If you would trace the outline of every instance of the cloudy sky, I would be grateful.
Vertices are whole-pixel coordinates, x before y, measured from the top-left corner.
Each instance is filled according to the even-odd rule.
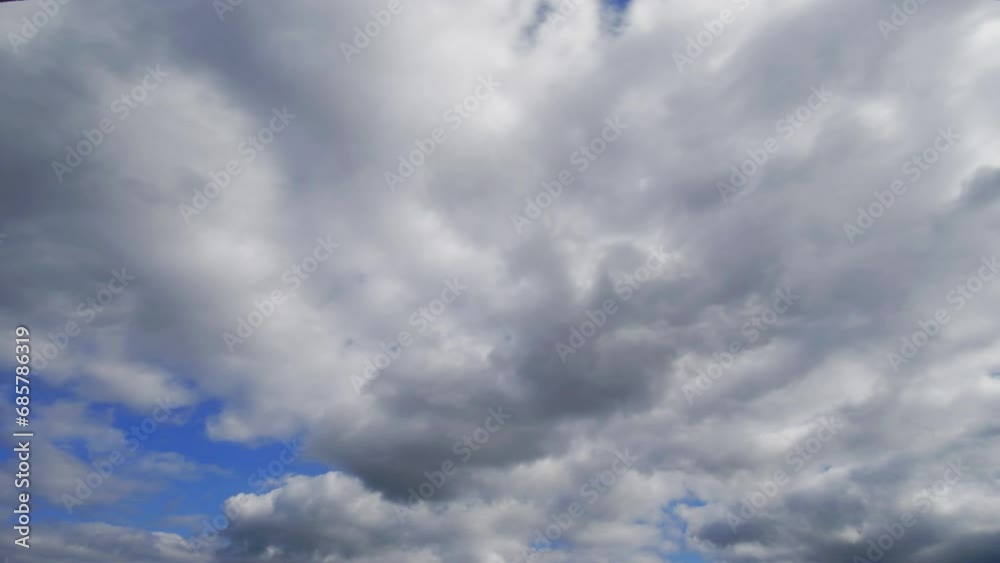
[[[457,0],[84,2],[32,0],[0,6],[0,74],[3,78],[0,322],[6,335],[3,414],[15,432],[15,326],[30,330],[30,490],[16,486],[18,441],[7,434],[0,459],[3,507],[30,491],[30,550],[19,547],[11,511],[0,553],[13,562],[80,563],[689,563],[818,562],[995,563],[1000,560],[1000,106],[1000,3],[989,0],[617,0]]]

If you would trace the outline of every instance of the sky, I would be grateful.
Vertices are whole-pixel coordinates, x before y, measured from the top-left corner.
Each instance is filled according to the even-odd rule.
[[[1000,560],[1000,111],[1000,3],[987,0],[618,0],[453,0],[101,2],[30,0],[0,4],[0,74],[3,78],[0,324],[9,342],[0,358],[5,425],[0,493],[8,517],[0,554],[5,563],[995,563]]]

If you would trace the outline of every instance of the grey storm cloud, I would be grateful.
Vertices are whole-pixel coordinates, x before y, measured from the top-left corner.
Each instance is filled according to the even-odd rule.
[[[183,408],[220,405],[195,431],[214,441],[254,446],[302,437],[305,460],[326,468],[316,475],[281,474],[263,490],[238,492],[241,511],[208,550],[192,551],[181,534],[93,521],[38,525],[38,562],[515,562],[574,500],[585,505],[545,561],[681,561],[690,551],[717,563],[857,561],[907,512],[915,518],[879,561],[981,563],[1000,560],[1000,450],[998,446],[1000,277],[986,265],[1000,252],[997,51],[1000,4],[980,0],[877,2],[632,0],[623,14],[598,0],[456,2],[218,2],[68,3],[26,42],[11,41],[40,3],[4,4],[0,21],[4,107],[2,165],[0,319],[9,327],[27,322],[50,346],[40,378],[75,397],[58,416],[84,417],[70,429],[55,423],[43,453],[56,464],[66,455],[57,442],[76,436],[99,445],[118,436],[107,420],[86,420],[81,405],[113,402],[144,416],[168,394]],[[608,472],[615,451],[627,449],[639,460],[591,503],[579,491]],[[641,283],[634,278],[652,248],[664,248],[667,265]],[[132,474],[101,493],[110,504],[143,488]],[[220,471],[164,451],[148,459],[201,472]],[[957,459],[970,468],[940,496],[932,489]],[[826,416],[843,422],[830,441],[809,442]],[[450,303],[434,305],[448,279],[469,287]],[[352,381],[371,361],[379,373],[359,393]],[[556,344],[570,342],[576,329],[586,338],[562,362]],[[242,319],[255,326],[237,347],[226,344]],[[780,290],[798,295],[786,311],[769,313]],[[497,430],[482,430],[493,408],[511,415]],[[312,260],[318,239],[338,242],[326,259]],[[401,184],[388,188],[385,173],[399,174],[402,160],[412,167]],[[766,498],[741,525],[731,525],[752,498]],[[922,342],[895,368],[890,358],[915,339]],[[612,141],[604,129],[615,117],[628,124]],[[941,129],[955,131],[953,147],[934,145]],[[120,290],[111,281],[124,267],[135,278]],[[788,456],[817,444],[800,469]],[[50,469],[53,492],[73,477]],[[476,94],[486,75],[497,83],[489,97]],[[599,324],[592,319],[610,299],[617,307]],[[435,487],[428,499],[412,494],[427,481]],[[780,469],[788,481],[763,492]],[[720,182],[731,183],[735,197],[720,196]],[[279,132],[272,117],[294,114]],[[709,35],[696,57],[685,49]],[[692,58],[680,72],[673,53]]]

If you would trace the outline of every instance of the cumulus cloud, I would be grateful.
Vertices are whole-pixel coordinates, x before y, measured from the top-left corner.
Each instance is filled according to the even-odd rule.
[[[168,396],[186,414],[199,438],[246,449],[300,437],[313,473],[285,463],[265,489],[224,493],[242,508],[207,551],[194,551],[182,532],[86,521],[37,526],[43,561],[510,562],[528,551],[547,561],[846,561],[865,556],[905,513],[913,518],[880,561],[995,561],[1000,547],[995,413],[1000,396],[996,331],[999,296],[996,193],[1000,193],[996,103],[999,5],[979,1],[832,3],[804,0],[484,2],[232,4],[223,1],[117,5],[113,11],[70,2],[27,42],[0,52],[9,112],[4,120],[0,258],[10,267],[0,283],[0,321],[32,325],[38,378],[73,400],[38,399],[47,434],[41,488],[59,490],[122,435],[112,411],[143,417]],[[152,450],[134,467],[159,476],[245,474],[257,469]],[[4,8],[0,31],[17,34],[39,6],[26,3]],[[105,503],[149,493],[129,475],[102,489]],[[615,451],[636,456],[627,471],[614,472]],[[449,301],[443,292],[450,283],[468,287]],[[497,408],[510,415],[501,425],[487,422]],[[558,525],[575,501],[583,512]],[[650,249],[666,258],[651,272]],[[434,494],[413,500],[426,481]]]

